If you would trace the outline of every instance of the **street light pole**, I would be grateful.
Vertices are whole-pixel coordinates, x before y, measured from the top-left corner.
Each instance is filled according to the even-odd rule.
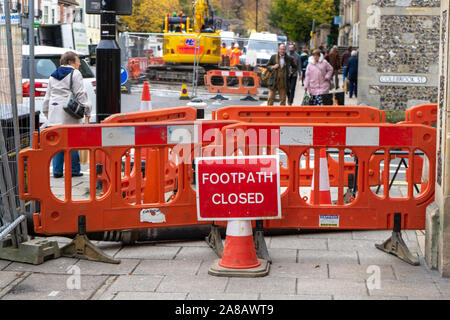
[[[101,8],[101,39],[97,47],[96,52],[97,57],[96,80],[97,121],[98,123],[113,114],[121,112],[121,83],[120,78],[121,74],[120,53],[120,48],[116,40],[116,12],[112,0],[103,0]]]
[[[259,0],[256,0],[256,16],[255,29],[257,33],[258,31],[258,14]]]

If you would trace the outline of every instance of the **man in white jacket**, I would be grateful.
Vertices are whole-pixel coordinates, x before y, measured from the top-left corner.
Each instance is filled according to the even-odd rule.
[[[60,67],[55,70],[51,75],[49,79],[47,91],[43,103],[42,111],[47,118],[46,126],[51,126],[67,124],[80,124],[83,119],[76,119],[67,113],[63,109],[67,104],[72,93],[85,108],[85,117],[89,119],[92,107],[83,83],[83,77],[78,69],[80,65],[80,59],[74,52],[68,51],[61,56],[60,63]],[[53,159],[53,174],[55,178],[61,178],[63,175],[64,153],[60,151]],[[80,171],[80,162],[79,151],[71,151],[72,176],[78,177],[83,175]],[[70,88],[70,81],[72,73],[72,88]]]

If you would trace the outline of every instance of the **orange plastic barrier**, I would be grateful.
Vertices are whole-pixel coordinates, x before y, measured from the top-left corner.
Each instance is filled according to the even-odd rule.
[[[385,122],[385,113],[376,108],[367,106],[227,106],[217,110],[213,119],[222,120],[236,120],[242,122],[267,123],[340,123],[378,123]]]
[[[163,57],[151,57],[149,60],[148,65],[164,65],[164,62]]]
[[[437,121],[437,104],[424,104],[416,106],[406,110],[405,115],[405,123],[413,123],[429,125],[436,125]]]
[[[238,94],[245,95],[243,94],[254,95],[258,94],[258,89],[260,86],[259,78],[257,74],[253,72],[247,71],[232,71],[210,70],[204,77],[204,81],[205,85],[209,87],[208,91],[211,93],[217,93]],[[230,85],[232,83],[231,79],[235,78],[238,82],[237,88]],[[247,85],[246,83],[248,80],[243,79],[251,79],[251,85]],[[217,85],[216,82],[221,82],[223,85]],[[217,81],[219,77],[221,80]]]
[[[195,122],[177,122],[77,125],[56,126],[43,130],[31,149],[21,151],[19,155],[19,191],[21,199],[41,201],[41,212],[34,214],[35,232],[43,234],[72,234],[77,232],[78,216],[86,216],[86,232],[195,225],[204,223],[197,221],[195,186],[191,186],[192,160],[199,155],[213,156],[225,150],[227,155],[233,155],[240,151],[246,156],[260,153],[273,154],[278,148],[287,155],[288,182],[281,195],[282,220],[264,221],[265,228],[360,229],[392,229],[394,213],[402,213],[402,229],[423,229],[425,225],[425,209],[434,197],[434,188],[429,188],[418,194],[414,193],[413,174],[417,166],[414,151],[422,150],[429,159],[429,187],[434,185],[436,130],[429,126],[410,124],[397,125],[389,124],[248,124],[213,121]],[[302,155],[311,148],[317,156],[321,148],[338,149],[337,200],[335,205],[319,205],[319,157],[314,157],[314,184],[315,200],[309,205],[308,197],[301,194],[299,163]],[[72,193],[72,177],[64,176],[65,191],[64,199],[58,199],[52,192],[50,185],[50,163],[56,152],[66,152],[65,163],[66,172],[70,172],[70,154],[72,150],[90,150],[89,199],[79,200]],[[389,170],[384,170],[380,177],[383,190],[378,195],[369,183],[370,159],[381,149],[385,168],[389,168],[391,163],[390,151],[399,149],[409,151],[406,195],[402,197],[391,195],[389,189]],[[345,149],[351,149],[359,160],[358,187],[357,193],[349,204],[344,203],[343,196],[345,191],[344,170]],[[137,173],[133,181],[135,193],[130,197],[123,193],[124,171],[121,166],[124,155],[130,148],[134,148],[134,163],[141,163],[144,153],[149,161],[145,162],[145,176]],[[102,152],[107,156],[108,188],[100,194],[96,194],[96,152]],[[166,149],[170,149],[177,170],[175,186],[168,195],[165,177]],[[338,216],[336,227],[321,226],[321,219],[324,215]],[[244,146],[236,145],[240,141],[245,141]],[[29,170],[38,166],[41,170]]]

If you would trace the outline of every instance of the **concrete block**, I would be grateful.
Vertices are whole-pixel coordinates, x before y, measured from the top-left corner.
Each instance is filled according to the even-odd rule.
[[[258,300],[258,295],[257,293],[251,294],[253,293],[245,293],[241,294],[237,293],[189,293],[186,300]]]
[[[62,257],[57,259],[49,260],[39,265],[33,265],[24,263],[14,262],[4,269],[8,271],[23,272],[45,273],[60,274],[67,274],[68,269],[72,266],[78,264],[76,263],[80,260],[78,259]]]
[[[294,278],[282,277],[266,277],[262,278],[230,278],[229,283],[226,289],[226,293],[262,293],[283,294],[295,294],[295,284],[296,282]]]
[[[272,240],[270,244],[271,249],[277,248],[294,249],[298,249],[321,250],[327,250],[327,245],[325,239],[313,239],[301,238],[297,235],[290,235],[286,236],[277,236],[272,237]]]
[[[310,294],[325,295],[338,295],[361,296],[366,296],[368,295],[366,286],[365,281],[359,280],[354,280],[328,279],[297,279],[297,294],[305,294],[312,295]]]
[[[326,264],[320,265],[300,263],[294,263],[290,262],[286,263],[280,263],[274,262],[271,266],[270,273],[267,278],[277,278],[281,277],[286,278],[286,277],[297,278],[305,278],[316,279],[321,278],[323,279],[328,278],[328,269]]]
[[[313,250],[298,250],[298,263],[320,265],[330,264],[333,263],[353,263],[358,264],[358,259],[356,251],[339,251],[335,250],[331,251]]]
[[[133,272],[133,275],[167,275],[182,274],[188,276],[195,275],[200,268],[201,260],[197,261],[170,260],[142,260],[137,267]]]
[[[329,264],[329,277],[333,279],[353,279],[358,280],[365,281],[374,273],[369,269],[368,269],[370,265],[346,264]],[[379,265],[381,279],[392,280],[396,280],[393,270],[392,265]]]
[[[81,275],[119,275],[130,274],[138,264],[140,260],[134,259],[122,259],[120,264],[114,264],[97,262],[85,260],[80,260],[76,264],[80,269]]]
[[[226,285],[229,279],[225,277],[216,277],[208,275],[202,275],[186,277],[185,275],[180,274],[176,275],[169,275],[164,277],[161,283],[155,292],[180,293],[219,293],[224,292]]]
[[[115,256],[115,258],[124,259],[160,259],[165,260],[174,259],[176,255],[180,248],[178,247],[172,247],[158,246],[151,244],[139,244],[139,245],[123,247]]]

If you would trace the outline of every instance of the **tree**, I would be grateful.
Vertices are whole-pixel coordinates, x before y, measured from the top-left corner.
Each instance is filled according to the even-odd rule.
[[[307,0],[273,0],[270,7],[270,11],[268,17],[270,26],[276,28],[283,30],[290,39],[301,42],[306,42],[310,39],[310,35],[313,19],[316,21],[316,26],[323,23],[331,23],[336,10],[335,5],[335,0],[317,0],[313,1]]]
[[[133,11],[131,16],[120,16],[120,20],[126,27],[129,32],[162,32],[164,17],[168,14],[172,15],[173,12],[178,12],[182,10],[178,0],[167,0],[163,1],[157,0],[133,0]]]

